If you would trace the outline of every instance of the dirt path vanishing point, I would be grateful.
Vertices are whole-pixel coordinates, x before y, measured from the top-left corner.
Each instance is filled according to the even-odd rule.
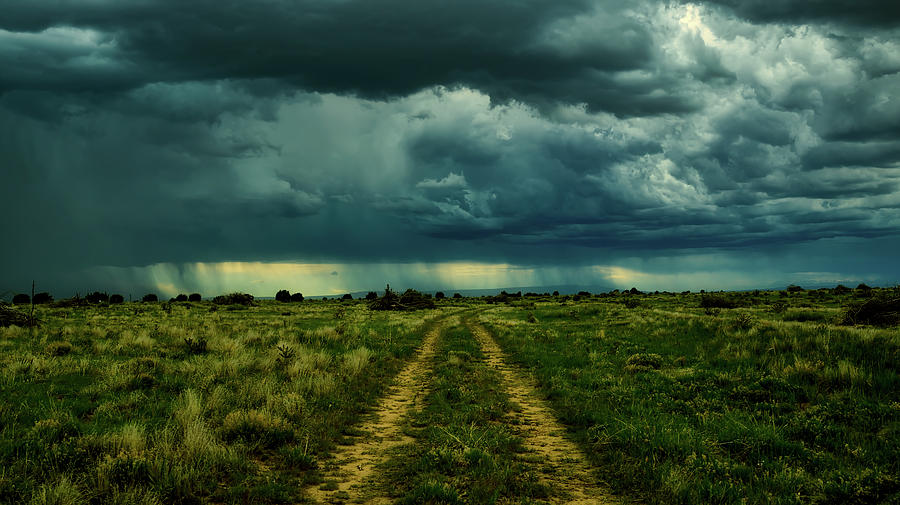
[[[549,501],[553,504],[584,505],[593,504],[610,504],[619,502],[600,486],[592,476],[587,459],[575,443],[564,437],[565,427],[558,422],[546,403],[538,394],[536,385],[508,364],[502,351],[488,331],[478,324],[466,322],[480,345],[487,364],[500,373],[505,388],[511,400],[521,407],[521,411],[511,414],[517,422],[518,433],[523,439],[523,446],[535,455],[536,470],[541,482],[548,486],[554,494]]]
[[[337,481],[337,489],[321,489],[319,485],[306,488],[307,494],[319,503],[360,503],[372,505],[390,504],[391,500],[381,497],[368,497],[363,493],[378,476],[373,474],[375,466],[384,456],[388,449],[415,441],[402,433],[403,422],[409,410],[421,405],[427,393],[421,388],[429,382],[428,375],[439,336],[446,323],[446,318],[433,326],[426,334],[422,344],[413,358],[398,374],[386,397],[381,400],[373,413],[357,428],[367,433],[352,445],[339,446],[334,454],[334,459],[326,463],[325,482]]]

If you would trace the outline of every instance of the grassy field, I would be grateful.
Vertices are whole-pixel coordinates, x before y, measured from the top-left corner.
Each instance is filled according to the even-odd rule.
[[[0,327],[0,503],[70,504],[243,503],[307,503],[306,488],[332,485],[322,467],[341,445],[353,444],[394,377],[409,362],[429,329],[439,329],[436,350],[419,385],[424,402],[404,416],[402,430],[412,441],[384,452],[376,492],[398,503],[558,503],[558,495],[538,478],[536,457],[523,448],[516,404],[508,396],[508,384],[487,364],[469,323],[480,322],[500,345],[507,362],[535,381],[536,391],[591,463],[593,477],[620,497],[647,503],[900,503],[900,329],[838,325],[847,306],[865,300],[869,293],[811,291],[726,294],[657,294],[563,297],[504,297],[440,301],[436,310],[406,312],[370,311],[363,302],[259,302],[255,307],[217,306],[211,303],[143,303],[82,307],[38,306],[37,328]]]
[[[317,480],[317,458],[343,440],[343,434],[383,392],[390,378],[419,342],[424,328],[436,312],[374,313],[361,304],[320,303],[284,304],[266,301],[255,307],[217,307],[207,303],[139,303],[87,308],[38,308],[39,328],[0,327],[0,495],[0,503],[284,503],[300,500],[303,485]]]
[[[700,296],[648,295],[562,303],[524,303],[494,307],[482,316],[512,359],[535,374],[558,416],[593,461],[603,479],[621,493],[637,496],[650,503],[900,503],[900,334],[899,330],[831,325],[851,298],[808,292],[785,296],[777,293],[746,294],[739,308],[715,310],[702,309]]]

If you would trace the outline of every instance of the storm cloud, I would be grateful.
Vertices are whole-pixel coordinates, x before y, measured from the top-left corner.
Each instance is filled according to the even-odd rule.
[[[577,1],[425,1],[179,2],[162,0],[66,2],[4,2],[0,30],[0,195],[7,213],[0,264],[12,290],[38,275],[67,288],[112,281],[100,272],[144,271],[150,265],[253,263],[365,264],[466,263],[523,265],[549,272],[527,278],[534,282],[569,281],[593,272],[598,282],[610,281],[613,266],[659,279],[663,272],[704,268],[691,258],[710,257],[734,278],[753,279],[746,269],[782,270],[787,281],[799,272],[832,272],[830,279],[865,279],[888,284],[900,278],[897,263],[869,250],[872,243],[888,249],[900,246],[900,18],[896,9],[841,2],[732,2],[684,3]],[[359,274],[347,290],[376,288],[384,278]],[[401,275],[385,266],[378,275]],[[170,274],[168,284],[188,281]]]

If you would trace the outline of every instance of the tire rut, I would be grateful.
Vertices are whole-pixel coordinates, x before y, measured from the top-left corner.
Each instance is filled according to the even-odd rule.
[[[326,504],[339,503],[359,503],[371,505],[390,504],[391,500],[383,497],[367,496],[366,491],[378,477],[374,472],[377,464],[381,461],[388,450],[399,445],[414,442],[413,438],[402,433],[403,423],[410,409],[419,407],[426,395],[421,385],[428,383],[427,374],[431,367],[440,333],[446,324],[446,320],[438,323],[426,333],[424,340],[413,358],[398,374],[388,393],[379,403],[374,412],[357,428],[366,433],[351,445],[339,446],[324,475],[326,482],[337,482],[336,489],[323,489],[318,485],[306,488],[307,495],[318,503]]]
[[[587,459],[576,444],[564,436],[565,428],[555,417],[547,404],[539,395],[534,381],[524,378],[517,370],[508,364],[503,352],[491,335],[484,327],[470,321],[466,323],[481,347],[485,362],[500,373],[504,387],[512,402],[519,405],[522,410],[512,415],[516,422],[515,427],[523,440],[523,445],[532,455],[540,481],[550,488],[554,495],[548,501],[552,504],[583,505],[621,503],[597,483]]]

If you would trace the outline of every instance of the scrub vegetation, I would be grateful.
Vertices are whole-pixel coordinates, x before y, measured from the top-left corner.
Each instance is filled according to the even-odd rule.
[[[37,305],[32,326],[27,307],[4,305],[0,345],[0,503],[70,504],[243,503],[306,503],[326,493],[343,500],[377,497],[402,503],[561,503],[575,495],[559,484],[576,473],[609,491],[609,501],[656,503],[900,503],[900,332],[892,315],[899,291],[874,288],[807,290],[794,286],[785,291],[690,294],[624,292],[562,296],[515,293],[482,298],[428,298],[436,309],[386,310],[369,300],[283,302],[232,297],[221,301]],[[357,468],[342,449],[366,442],[366,477],[350,488],[334,468]],[[549,424],[566,443],[542,444]],[[548,452],[572,452],[570,469]],[[381,444],[386,433],[403,435]]]
[[[532,370],[558,416],[615,492],[637,496],[649,503],[900,503],[900,332],[896,327],[846,326],[847,315],[873,308],[870,300],[893,300],[898,290],[846,293],[795,290],[786,292],[697,295],[642,295],[638,307],[628,308],[627,296],[598,298],[577,303],[524,302],[492,308],[481,316],[504,349],[523,368]]]
[[[303,486],[318,479],[318,459],[343,440],[345,432],[383,392],[389,380],[417,346],[435,312],[372,312],[362,304],[305,303],[301,306],[262,301],[253,306],[237,305],[241,310],[215,310],[215,303],[132,303],[63,308],[41,307],[35,312],[40,325],[34,328],[12,325],[0,329],[0,493],[0,503],[285,503],[301,500]]]

